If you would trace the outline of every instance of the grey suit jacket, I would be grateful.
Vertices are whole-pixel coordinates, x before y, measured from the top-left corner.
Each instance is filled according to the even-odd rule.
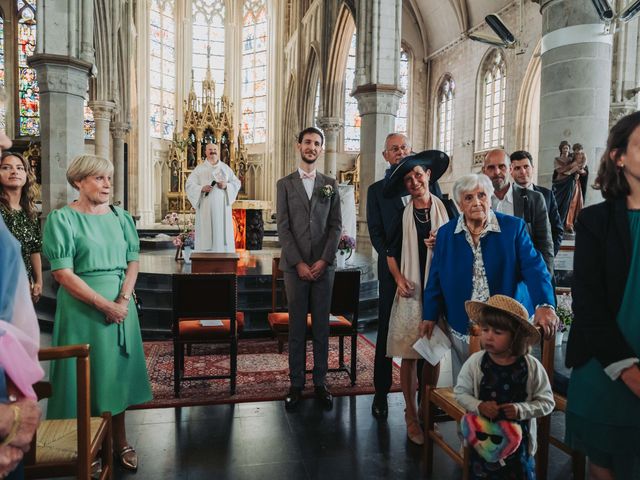
[[[336,253],[341,234],[342,226],[338,185],[335,179],[317,172],[312,197],[308,199],[304,186],[297,170],[277,182],[277,227],[279,239],[282,249],[279,267],[283,272],[291,272],[296,271],[296,265],[302,261],[310,265],[321,258],[327,262],[330,268],[334,268]],[[330,198],[323,197],[319,189],[327,185],[332,185],[335,194]]]
[[[544,196],[539,192],[522,188],[514,183],[512,183],[513,193],[514,216],[524,219],[535,248],[541,253],[550,273],[553,274],[554,249],[552,234]]]

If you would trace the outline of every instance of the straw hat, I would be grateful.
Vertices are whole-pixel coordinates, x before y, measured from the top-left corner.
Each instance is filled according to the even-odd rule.
[[[523,305],[516,300],[504,295],[493,295],[485,302],[476,301],[470,300],[465,302],[465,309],[471,321],[478,321],[485,309],[490,308],[500,311],[508,315],[522,326],[528,337],[531,345],[538,343],[540,340],[540,334],[537,328],[529,322],[529,314]]]
[[[431,171],[429,183],[432,185],[445,173],[449,165],[450,159],[446,153],[438,150],[428,150],[405,157],[394,169],[387,180],[383,189],[383,196],[387,198],[393,198],[407,195],[408,193],[404,184],[404,176],[412,170],[416,166],[420,166]]]

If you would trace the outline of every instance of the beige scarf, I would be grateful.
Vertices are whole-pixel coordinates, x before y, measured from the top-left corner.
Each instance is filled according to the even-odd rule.
[[[424,285],[420,289],[421,280],[417,231],[413,217],[414,211],[413,200],[404,209],[402,225],[403,231],[401,263],[400,268],[402,275],[410,281],[415,287],[411,297],[403,297],[396,291],[390,317],[390,322],[387,343],[387,356],[399,356],[403,358],[420,358],[419,354],[411,347],[419,337],[419,325],[422,319],[422,304],[423,294],[429,274],[433,253],[433,249],[428,249],[425,267]],[[432,230],[437,230],[449,220],[444,204],[437,197],[431,195],[432,202],[430,212]]]

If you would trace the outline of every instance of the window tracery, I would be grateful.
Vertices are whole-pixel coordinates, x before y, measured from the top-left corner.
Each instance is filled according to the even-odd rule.
[[[40,132],[39,91],[35,69],[30,68],[27,63],[27,59],[35,53],[36,33],[36,0],[17,0],[18,34],[18,63],[17,67],[18,77],[18,111],[19,115],[18,130],[20,136],[38,136]]]
[[[504,142],[505,111],[506,103],[506,67],[503,55],[499,50],[494,50],[484,63],[482,79],[483,80],[482,115],[482,135],[481,140],[483,149],[486,149],[503,146]]]
[[[405,92],[399,102],[399,106],[395,121],[395,132],[401,133],[408,136],[408,128],[409,106],[408,102],[410,83],[409,79],[410,69],[410,60],[408,52],[403,49],[402,47],[400,57],[399,80],[399,85]]]
[[[175,74],[175,22],[174,18],[175,6],[174,0],[151,0],[150,15],[150,88],[149,92],[150,106],[150,128],[151,136],[157,138],[172,139],[175,125],[175,87],[176,83]]]
[[[192,47],[192,67],[196,94],[201,96],[202,88],[202,83],[205,78],[208,59],[210,55],[210,67],[216,86],[215,97],[218,101],[224,92],[225,74],[225,17],[226,13],[224,0],[192,0],[192,32],[193,36]]]
[[[345,73],[345,91],[344,114],[344,151],[355,152],[360,151],[360,134],[361,118],[359,113],[357,99],[351,96],[355,76],[356,62],[356,32],[354,32],[351,41],[347,58]]]
[[[454,113],[453,104],[455,93],[455,82],[451,75],[447,74],[443,78],[438,88],[437,95],[437,149],[451,155],[453,150],[453,123]]]

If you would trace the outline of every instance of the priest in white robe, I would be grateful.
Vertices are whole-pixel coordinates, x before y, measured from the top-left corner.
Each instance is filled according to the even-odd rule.
[[[232,206],[241,187],[241,183],[231,168],[219,159],[219,148],[217,144],[208,143],[205,150],[206,160],[196,167],[189,176],[186,183],[186,191],[187,197],[196,211],[195,228],[195,242],[194,251],[204,251],[220,253],[231,253],[235,251],[234,233],[232,215]]]

